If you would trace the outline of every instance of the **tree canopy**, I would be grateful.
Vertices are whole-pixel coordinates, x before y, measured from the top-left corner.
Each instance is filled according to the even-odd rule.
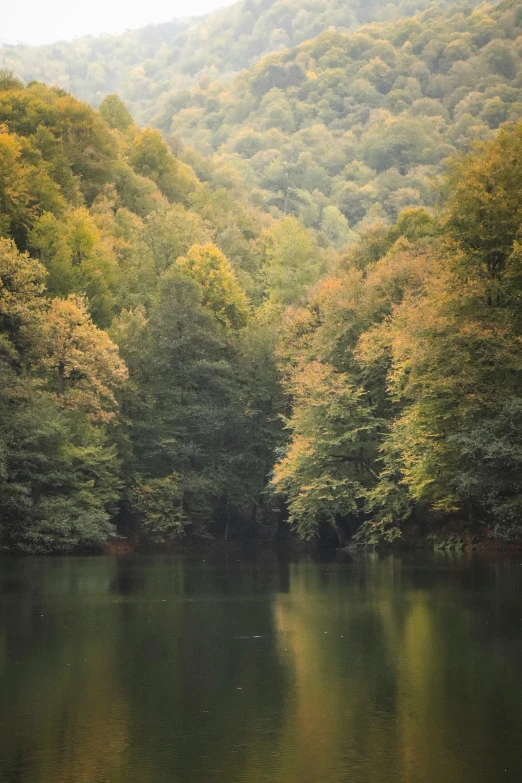
[[[0,481],[0,549],[31,552],[97,548],[116,533],[117,514],[123,514],[123,530],[144,544],[162,544],[193,530],[198,536],[255,526],[259,508],[269,516],[265,492],[272,451],[282,428],[277,424],[250,440],[253,419],[278,408],[283,397],[275,375],[275,357],[265,353],[266,380],[250,373],[250,337],[255,317],[246,289],[257,299],[257,307],[267,298],[264,270],[269,260],[264,238],[273,225],[251,207],[240,203],[233,189],[209,177],[204,184],[189,165],[176,159],[157,130],[136,128],[120,98],[110,96],[99,113],[61,91],[3,76],[0,98]],[[252,341],[253,356],[259,357],[259,346]]]
[[[301,538],[378,544],[399,539],[412,525],[425,532],[450,519],[498,539],[515,540],[521,536],[521,385],[522,133],[521,8],[510,0],[495,6],[426,7],[329,1],[297,9],[289,0],[247,1],[189,28],[182,22],[169,26],[179,57],[164,52],[162,28],[128,34],[156,54],[150,64],[132,65],[133,103],[127,107],[100,61],[126,37],[56,46],[50,59],[65,69],[75,45],[84,53],[75,77],[95,85],[99,112],[61,89],[0,72],[0,551],[40,552],[96,549],[119,533],[141,546],[165,546],[182,538],[276,536],[286,518]],[[185,45],[206,29],[224,30],[230,18],[241,26],[237,46],[205,45],[206,60],[190,59]],[[176,73],[198,74],[213,62],[225,72],[248,66],[232,80],[206,75],[180,93],[155,72],[168,61]],[[30,65],[31,49],[5,47],[0,56]],[[129,107],[154,115],[155,127],[134,125]]]

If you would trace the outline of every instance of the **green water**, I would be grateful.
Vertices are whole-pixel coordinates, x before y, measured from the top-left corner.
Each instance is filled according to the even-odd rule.
[[[521,782],[522,774],[522,557],[492,560],[422,556],[362,556],[346,562],[314,562],[311,558],[290,562],[271,552],[248,557],[229,552],[228,556],[17,559],[0,558],[0,783],[465,783]]]

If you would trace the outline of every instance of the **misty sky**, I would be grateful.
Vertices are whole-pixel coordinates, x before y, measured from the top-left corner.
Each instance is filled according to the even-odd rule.
[[[0,42],[15,43],[21,42],[33,44],[49,43],[62,39],[67,39],[88,34],[96,35],[102,32],[121,32],[126,29],[140,27],[152,23],[168,21],[176,17],[202,14],[219,7],[232,4],[233,0],[46,0],[7,0],[0,18]]]

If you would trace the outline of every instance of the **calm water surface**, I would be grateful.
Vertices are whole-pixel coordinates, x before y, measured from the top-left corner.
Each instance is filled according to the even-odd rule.
[[[491,560],[425,556],[366,556],[343,562],[288,561],[272,553],[246,558],[230,553],[226,556],[29,559],[0,559],[0,783],[448,783],[519,783],[522,779],[522,558]]]

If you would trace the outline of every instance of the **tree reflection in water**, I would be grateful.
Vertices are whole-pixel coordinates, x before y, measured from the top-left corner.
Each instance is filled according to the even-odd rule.
[[[348,562],[289,561],[264,555],[240,562],[232,555],[209,562],[189,557],[4,559],[0,571],[0,779],[9,783],[232,783],[447,783],[484,783],[519,780],[518,740],[522,729],[520,566],[516,560],[484,561],[427,557],[367,556]]]

